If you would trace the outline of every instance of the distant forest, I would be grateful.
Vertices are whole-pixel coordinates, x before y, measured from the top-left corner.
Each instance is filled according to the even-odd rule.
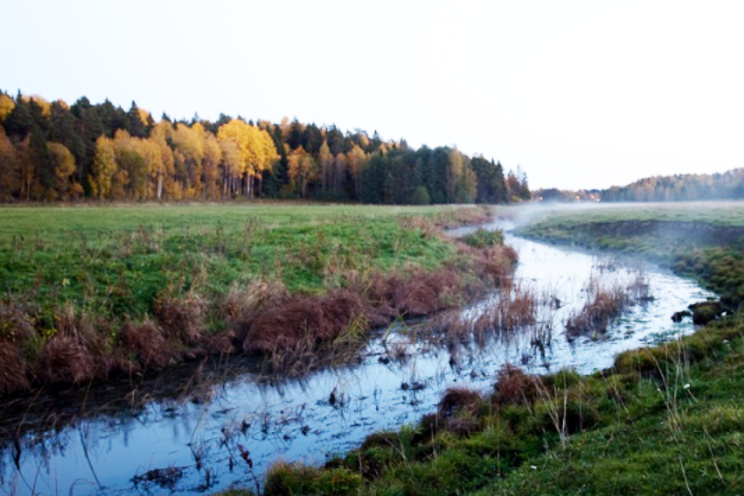
[[[38,96],[0,94],[0,201],[72,201],[91,199],[110,201],[209,201],[259,197],[343,201],[381,204],[501,203],[530,199],[526,175],[520,171],[504,174],[501,164],[478,157],[469,157],[450,147],[410,149],[405,141],[382,141],[375,132],[371,138],[365,131],[343,132],[335,127],[321,127],[285,119],[277,125],[261,120],[254,122],[221,114],[216,122],[200,119],[173,121],[165,113],[157,123],[150,113],[133,103],[127,112],[108,101],[94,105],[84,96],[70,106],[61,100],[50,102]]]
[[[632,202],[673,201],[685,201],[722,199],[737,199],[744,198],[744,168],[738,168],[723,173],[707,174],[682,174],[645,178],[623,187],[614,186],[600,192],[602,201],[615,202],[628,201]]]
[[[669,176],[660,176],[641,179],[623,187],[616,186],[603,190],[561,190],[554,188],[537,190],[532,192],[533,198],[538,201],[580,202],[587,201],[622,202],[655,202],[740,199],[744,198],[744,168],[738,168],[723,173],[707,174],[680,174]]]

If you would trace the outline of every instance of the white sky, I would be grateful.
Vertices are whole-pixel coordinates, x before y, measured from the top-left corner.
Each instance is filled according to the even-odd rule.
[[[406,139],[411,147],[455,145],[463,152],[500,160],[507,170],[520,165],[527,173],[531,187],[602,188],[658,174],[717,172],[744,166],[744,2],[630,1],[375,1],[115,1],[1,0],[0,88],[14,95],[18,90],[72,103],[84,94],[95,104],[107,98],[128,110],[132,100],[159,119],[163,111],[173,118],[217,118],[219,113],[279,121],[284,116],[318,124],[335,124],[342,130],[362,129],[386,139]]]

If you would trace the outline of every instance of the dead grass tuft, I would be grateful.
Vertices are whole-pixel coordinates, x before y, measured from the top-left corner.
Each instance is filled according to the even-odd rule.
[[[155,309],[155,315],[163,331],[164,336],[168,339],[177,339],[185,344],[192,345],[197,343],[201,340],[207,309],[207,302],[203,297],[194,292],[189,292],[186,296],[178,298],[168,294],[161,295],[156,302]]]
[[[470,412],[474,412],[482,399],[480,391],[463,387],[451,387],[446,390],[438,405],[438,415],[443,418],[448,418],[452,417],[456,414],[465,411]]]
[[[435,272],[426,272],[422,270],[412,270],[409,275],[385,277],[378,275],[371,276],[368,284],[363,291],[373,309],[370,313],[369,320],[380,325],[400,315],[413,316],[429,315],[462,304],[461,294],[462,286],[461,277],[452,269],[443,269]]]
[[[403,281],[398,281],[394,291],[392,304],[399,314],[414,316],[420,316],[434,313],[451,307],[459,303],[458,299],[460,284],[460,277],[453,270],[445,270],[429,273],[421,271],[416,271]]]
[[[12,299],[8,298],[0,302],[0,342],[8,342],[18,344],[22,344],[28,341],[35,335],[34,322],[28,311]]]
[[[497,374],[497,381],[495,387],[494,403],[502,405],[515,404],[531,404],[537,396],[537,385],[534,379],[526,374],[519,368],[506,362],[502,367]]]
[[[207,351],[211,353],[217,353],[221,355],[229,355],[235,353],[237,350],[234,344],[237,339],[237,334],[231,330],[230,331],[224,332],[205,338],[204,342],[204,346]]]
[[[169,343],[160,330],[152,321],[145,321],[144,323],[138,324],[128,323],[123,326],[121,333],[121,342],[125,349],[135,355],[140,365],[146,368],[161,368],[168,364],[175,355],[172,344]]]
[[[45,343],[40,353],[38,366],[36,371],[40,381],[50,383],[70,383],[77,384],[92,379],[96,368],[94,360],[89,351],[83,344],[72,338],[65,336],[57,335]]]
[[[280,301],[288,298],[288,293],[284,285],[278,281],[272,281],[261,280],[253,282],[247,286],[241,286],[234,283],[226,295],[222,306],[224,315],[229,323],[235,326],[249,326],[262,311],[267,303]]]
[[[26,376],[25,363],[23,358],[17,346],[11,343],[4,342],[0,342],[0,395],[26,390],[30,387]]]
[[[518,255],[512,247],[503,245],[499,245],[482,248],[478,248],[470,246],[464,243],[459,243],[458,248],[459,252],[471,260],[475,271],[478,276],[494,284],[499,284],[505,279],[510,278],[518,259]]]
[[[512,279],[502,279],[499,291],[493,302],[474,323],[475,334],[483,335],[488,331],[499,333],[509,332],[535,324],[537,316],[538,300],[534,290],[519,283],[514,283]]]
[[[247,351],[267,353],[271,355],[283,354],[304,344],[309,351],[314,351],[321,342],[337,338],[352,322],[355,317],[361,315],[366,305],[358,293],[345,289],[335,291],[323,297],[299,296],[292,296],[277,306],[267,309],[254,320],[247,333],[243,342],[243,350]]]
[[[591,297],[580,311],[572,313],[567,319],[565,324],[568,337],[572,338],[587,334],[595,336],[605,333],[609,324],[622,313],[629,300],[623,288],[616,285],[608,288],[597,285],[593,289]]]

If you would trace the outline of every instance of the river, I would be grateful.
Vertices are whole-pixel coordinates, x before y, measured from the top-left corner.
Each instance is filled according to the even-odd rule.
[[[59,392],[42,400],[17,400],[0,408],[0,434],[22,431],[24,435],[0,446],[0,494],[88,494],[115,495],[136,492],[191,494],[210,493],[236,485],[255,489],[271,463],[280,460],[318,464],[356,447],[372,431],[400,428],[435,410],[440,396],[451,385],[463,385],[488,391],[497,372],[508,361],[536,374],[570,367],[583,374],[610,367],[616,353],[695,331],[690,319],[674,324],[670,315],[712,295],[691,282],[646,263],[597,257],[591,254],[554,247],[506,234],[506,242],[520,253],[514,280],[545,300],[532,331],[441,345],[418,336],[414,324],[394,326],[388,334],[381,329],[353,365],[319,371],[297,380],[270,379],[256,372],[256,364],[249,359],[233,358],[206,364],[180,366],[158,378],[135,383],[136,389],[110,384],[72,393]],[[565,320],[585,303],[589,279],[630,281],[641,273],[652,297],[633,306],[600,337],[581,336],[568,341],[564,328]],[[463,320],[479,315],[493,302],[487,300],[462,311]],[[536,347],[534,333],[538,327],[551,337]]]

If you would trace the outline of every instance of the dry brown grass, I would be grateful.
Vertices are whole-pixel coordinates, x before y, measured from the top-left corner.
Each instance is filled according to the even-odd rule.
[[[510,279],[504,279],[495,300],[474,323],[474,329],[477,334],[485,334],[490,331],[499,334],[511,332],[535,324],[538,306],[538,300],[534,290],[519,283],[515,283]]]
[[[39,362],[35,372],[42,383],[71,383],[75,384],[91,380],[96,370],[94,359],[86,347],[75,339],[61,335],[57,335],[45,343],[39,355]]]
[[[476,248],[462,243],[458,243],[458,249],[460,253],[468,258],[471,262],[477,275],[493,284],[499,284],[505,279],[510,278],[518,258],[516,251],[511,246],[493,246],[485,248]]]
[[[609,324],[618,317],[629,302],[629,298],[623,288],[617,285],[606,287],[597,285],[591,289],[592,294],[587,302],[581,310],[573,313],[568,317],[565,324],[568,337],[574,338],[580,335],[589,334],[594,336],[605,333]]]
[[[28,310],[15,301],[10,298],[0,301],[0,342],[7,342],[19,344],[25,343],[32,338],[35,334],[33,319],[30,315]]]
[[[347,290],[337,290],[323,297],[302,296],[292,296],[280,302],[280,304],[267,309],[254,319],[245,336],[243,343],[243,351],[276,354],[295,349],[301,344],[307,344],[311,351],[322,342],[334,339],[340,335],[363,310],[365,306],[361,296],[355,292]]]
[[[278,302],[287,299],[289,295],[284,285],[279,281],[258,280],[244,286],[233,284],[224,299],[222,306],[222,312],[228,322],[235,328],[249,326],[258,317],[266,305],[272,302]]]
[[[175,352],[171,343],[169,343],[159,328],[151,321],[146,321],[139,324],[129,323],[125,324],[121,331],[120,339],[123,346],[127,351],[134,354],[142,367],[149,368],[161,368],[168,364],[175,356]]]
[[[11,343],[4,342],[0,342],[0,394],[7,394],[25,390],[29,388],[29,382],[26,376],[25,363],[23,358],[17,346]]]
[[[175,297],[165,293],[158,298],[155,305],[155,315],[162,329],[166,339],[176,339],[185,344],[192,345],[199,343],[202,337],[207,309],[207,300],[195,292],[189,292],[185,297]]]
[[[538,394],[537,384],[534,378],[525,374],[522,370],[513,365],[507,363],[502,366],[497,375],[497,380],[495,386],[495,394],[493,397],[494,402],[499,405],[518,404],[528,404],[532,403]]]
[[[432,218],[432,222],[438,227],[444,229],[468,225],[486,224],[493,220],[494,210],[490,207],[484,206],[479,208],[461,208],[448,212],[438,214]]]
[[[474,412],[482,400],[481,393],[476,390],[464,387],[452,387],[447,389],[440,400],[438,407],[438,415],[443,418],[449,418],[460,412],[465,411]]]

